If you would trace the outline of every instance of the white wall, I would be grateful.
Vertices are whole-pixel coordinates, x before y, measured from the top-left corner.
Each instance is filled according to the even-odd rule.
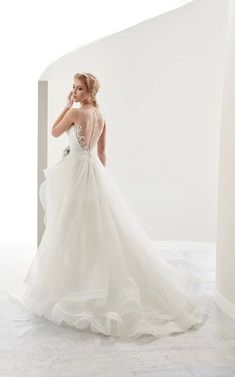
[[[153,18],[105,38],[79,48],[59,59],[46,69],[39,80],[49,80],[48,159],[48,165],[54,164],[60,158],[62,150],[68,142],[66,134],[54,139],[50,134],[50,129],[55,119],[62,110],[75,73],[89,70],[99,78],[102,87],[98,99],[106,117],[108,129],[107,167],[128,199],[131,206],[152,239],[215,242],[216,234],[216,214],[220,121],[227,6],[227,1],[213,0],[197,0],[173,11]]]
[[[218,223],[216,263],[216,283],[215,296],[217,304],[230,316],[235,319],[235,281],[234,277],[235,261],[235,167],[235,108],[234,104],[235,92],[235,2],[231,0],[229,10],[229,23],[227,43],[225,71],[223,102],[222,123],[220,145],[219,185],[218,194]]]
[[[88,1],[62,0],[56,3],[56,14],[55,10],[55,3],[45,0],[30,2],[26,0],[5,2],[1,8],[0,32],[3,37],[1,45],[1,79],[0,92],[1,114],[1,150],[0,169],[1,173],[0,218],[1,229],[0,238],[2,243],[35,242],[37,234],[37,176],[38,172],[37,165],[38,152],[37,148],[38,138],[38,103],[37,82],[40,75],[49,64],[73,49],[102,37],[106,36],[142,21],[188,2],[190,0],[149,0],[145,2],[135,2],[133,11],[133,0],[120,0],[114,4],[111,0]],[[9,119],[14,113],[14,122]],[[27,8],[27,13],[21,10]]]

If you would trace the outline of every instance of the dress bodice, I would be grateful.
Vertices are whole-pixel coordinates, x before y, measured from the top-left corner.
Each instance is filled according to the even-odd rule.
[[[69,141],[69,153],[74,154],[81,153],[86,155],[97,154],[97,150],[96,146],[103,129],[104,124],[103,124],[98,121],[97,112],[93,111],[90,117],[84,122],[80,124],[75,123],[67,130],[67,134]]]
[[[77,132],[75,128],[76,127],[78,127],[78,125],[73,125],[67,130],[68,140],[69,140],[70,154],[73,153],[94,153],[95,149],[95,145],[87,149],[83,149],[81,144],[78,139]]]

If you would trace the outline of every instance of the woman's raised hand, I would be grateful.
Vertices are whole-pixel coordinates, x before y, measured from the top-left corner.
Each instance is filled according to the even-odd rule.
[[[72,98],[73,94],[73,90],[71,91],[70,91],[68,96],[67,99],[66,107],[68,108],[72,107],[73,103],[74,102]]]

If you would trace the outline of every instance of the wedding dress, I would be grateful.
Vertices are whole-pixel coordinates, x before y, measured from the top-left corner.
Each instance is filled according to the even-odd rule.
[[[39,246],[23,282],[24,305],[30,312],[59,324],[65,323],[78,329],[90,328],[92,331],[125,339],[134,339],[143,334],[150,334],[156,337],[168,336],[172,333],[183,332],[194,326],[202,324],[208,315],[199,290],[201,279],[185,268],[173,266],[160,255],[140,224],[105,166],[101,162],[97,153],[97,143],[103,129],[98,122],[98,112],[93,110],[86,125],[73,124],[67,131],[69,144],[60,161],[52,167],[44,169],[45,178],[41,184],[39,194],[45,214],[44,219],[45,228]]]

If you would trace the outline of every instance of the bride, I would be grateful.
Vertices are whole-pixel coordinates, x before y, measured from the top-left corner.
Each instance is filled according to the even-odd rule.
[[[106,167],[106,133],[107,123],[96,101],[96,95],[100,87],[98,79],[92,73],[76,73],[74,77],[74,83],[65,108],[56,120],[51,130],[52,137],[59,137],[66,131],[69,143],[59,162],[51,167],[44,169],[44,179],[40,186],[39,196],[45,213],[44,220],[45,228],[38,248],[23,282],[23,298],[26,309],[34,314],[45,318],[60,325],[64,323],[77,329],[89,328],[94,332],[118,337],[122,339],[134,339],[145,333],[159,338],[173,333],[184,332],[203,323],[208,315],[199,292],[201,279],[183,267],[176,267],[167,262],[154,247],[154,243],[147,235],[135,216]],[[74,102],[80,102],[80,108],[72,108]]]

